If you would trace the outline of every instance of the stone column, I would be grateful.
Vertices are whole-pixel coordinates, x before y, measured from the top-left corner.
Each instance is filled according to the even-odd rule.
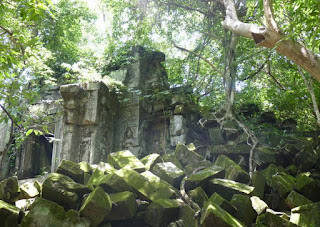
[[[56,126],[62,130],[60,137],[55,144],[54,153],[52,160],[53,165],[52,170],[53,172],[62,159],[70,160],[76,162],[85,161],[92,164],[102,161],[106,161],[107,154],[113,151],[113,139],[115,119],[117,117],[118,103],[113,95],[102,82],[89,82],[91,83],[73,84],[65,85],[61,86],[60,91],[64,101],[64,114],[62,124]],[[59,132],[58,128],[55,132]]]

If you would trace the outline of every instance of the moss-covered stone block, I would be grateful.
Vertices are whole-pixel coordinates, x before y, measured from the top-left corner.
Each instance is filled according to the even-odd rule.
[[[116,169],[108,163],[103,162],[99,162],[99,164],[97,165],[95,169],[96,169],[107,175],[108,174],[114,173],[117,169]]]
[[[161,227],[166,226],[171,222],[177,219],[180,212],[180,206],[182,205],[182,201],[181,200],[169,199],[158,199],[151,203],[147,210],[147,212],[145,218],[145,222],[151,226],[154,227]]]
[[[293,190],[294,191],[291,191],[285,200],[285,203],[288,208],[291,209],[295,207],[300,206],[307,204],[312,203],[312,201],[308,199],[304,196]]]
[[[123,178],[118,175],[114,173],[110,173],[112,174],[105,175],[101,175],[93,184],[94,187],[99,186],[103,188],[105,192],[110,193],[115,193],[125,191],[129,191],[133,192],[133,190],[127,183]]]
[[[215,194],[212,194],[208,201],[208,203],[204,205],[205,209],[209,204],[214,204],[220,207],[226,211],[230,214],[234,216],[237,212],[237,208],[230,203],[230,202],[226,200],[221,196],[217,193],[213,193]]]
[[[309,170],[314,167],[319,159],[319,154],[313,147],[309,146],[305,146],[304,149],[297,154],[296,155],[294,159],[295,164],[297,165],[301,172],[304,172]]]
[[[38,197],[30,207],[30,212],[22,219],[21,226],[24,227],[42,227],[59,226],[63,226],[65,219],[65,212],[63,207],[54,202],[44,199]]]
[[[175,154],[175,152],[171,152],[171,153],[164,154],[162,157],[163,161],[166,162],[171,162],[176,165],[179,169],[184,170],[184,168],[178,159]]]
[[[195,148],[193,144],[185,145],[184,145],[180,143],[176,146],[175,153],[175,155],[179,161],[182,165],[183,166],[185,166],[191,163],[198,162],[199,162],[205,159],[205,158],[195,152]]]
[[[20,194],[19,198],[22,199],[34,198],[35,197],[40,195],[38,194],[40,194],[38,190],[34,185],[34,184],[30,182],[28,182],[24,183],[24,184],[20,186]]]
[[[280,173],[273,175],[271,179],[271,187],[275,189],[279,193],[281,197],[285,198],[293,189],[296,181],[295,177],[292,176],[288,174],[282,173],[280,171]]]
[[[126,191],[124,192],[117,193],[113,194],[110,194],[110,198],[112,202],[112,207],[111,211],[105,218],[105,220],[109,221],[120,220],[124,220],[133,218],[135,216],[137,209],[137,203],[135,197],[135,196],[132,192]]]
[[[266,212],[258,216],[256,220],[256,226],[260,226],[277,227],[298,227],[298,226],[284,218],[269,209],[267,209]]]
[[[238,194],[240,193],[250,195],[254,189],[254,187],[244,184],[230,180],[224,179],[220,179],[216,178],[211,180],[208,183],[208,189],[207,194],[212,194],[216,192],[224,198],[228,200],[231,200],[233,194]]]
[[[186,190],[192,189],[200,185],[201,186],[202,186],[204,190],[207,186],[208,181],[213,178],[222,178],[225,174],[224,168],[219,166],[213,166],[206,168],[195,173],[188,175],[190,176],[186,179],[185,186]]]
[[[91,189],[81,184],[74,182],[71,178],[61,174],[57,173],[50,173],[43,184],[42,197],[48,200],[53,201],[61,205],[67,209],[76,209],[79,202],[81,202],[83,195],[90,193]]]
[[[268,205],[262,200],[258,197],[257,196],[253,196],[249,199],[251,200],[252,207],[256,212],[259,215],[265,212],[268,207]]]
[[[18,224],[20,210],[16,207],[4,201],[0,200],[0,214],[1,226],[7,227],[11,227],[19,225]]]
[[[202,227],[210,227],[214,226],[225,227],[244,227],[245,225],[243,224],[234,217],[231,215],[226,211],[217,205],[213,204],[209,204],[206,208],[201,218],[200,222]]]
[[[265,177],[267,185],[271,186],[271,184],[272,176],[278,173],[279,171],[277,166],[273,164],[270,164],[268,167],[261,171],[261,174]]]
[[[12,176],[14,177],[10,177],[0,182],[0,200],[2,200],[6,202],[11,203],[17,200],[18,200],[19,191],[18,180],[16,176]]]
[[[254,153],[254,160],[256,160],[257,164],[260,165],[265,165],[269,164],[276,163],[277,159],[277,157],[278,153],[272,149],[271,148],[262,146],[257,149],[256,150]]]
[[[91,221],[88,219],[84,217],[80,217],[78,212],[76,210],[70,209],[65,214],[65,220],[63,226],[64,227],[90,227],[91,225]]]
[[[207,201],[208,201],[208,197],[204,190],[199,186],[200,187],[198,187],[194,189],[189,191],[188,194],[188,195],[193,202],[197,203],[200,207],[204,206]]]
[[[305,227],[315,227],[320,226],[320,202],[318,202],[316,203],[303,205],[292,209],[291,212],[290,222],[297,224],[298,226]]]
[[[184,176],[184,172],[176,166],[171,162],[162,162],[164,163],[159,163],[154,166],[151,172],[153,173],[170,184],[176,188],[180,188],[180,184],[182,179]]]
[[[104,172],[101,171],[95,168],[92,173],[86,184],[86,186],[90,187],[92,190],[95,184],[96,185],[98,184],[96,183],[101,177],[105,176]]]
[[[129,167],[132,169],[138,171],[136,172],[141,172],[145,171],[145,167],[143,163],[128,150],[122,150],[124,151],[120,151],[109,154],[107,158],[109,164],[115,168],[118,169],[120,169],[124,167]]]
[[[247,226],[250,226],[253,222],[254,224],[257,215],[255,211],[252,206],[251,199],[250,201],[250,196],[241,194],[234,194],[230,202],[237,210],[236,214],[234,216],[244,224]]]
[[[89,195],[84,201],[79,211],[79,212],[81,216],[86,217],[91,221],[92,226],[98,226],[110,212],[112,207],[111,202],[109,195],[105,192],[103,190],[101,187],[96,187]]]
[[[114,172],[119,176],[123,178],[137,193],[138,198],[143,200],[154,201],[158,199],[165,198],[163,199],[175,198],[176,194],[175,188],[155,175],[148,171],[143,172],[145,173],[140,174],[134,170],[128,167],[126,167]]]
[[[76,182],[82,184],[84,183],[84,172],[80,167],[80,165],[71,161],[67,160],[62,160],[61,164],[58,167],[56,172],[67,176],[74,180]]]
[[[181,226],[185,227],[196,227],[197,225],[197,219],[195,217],[195,212],[189,205],[183,204],[182,205],[180,208],[179,219],[183,221],[184,225]]]
[[[253,190],[252,195],[257,196],[261,199],[265,198],[264,197],[264,194],[265,190],[266,180],[264,176],[259,172],[258,171],[254,171],[252,176],[252,180],[251,184],[254,188],[254,192]]]
[[[79,167],[84,173],[88,173],[91,174],[92,172],[92,168],[89,163],[88,163],[84,161],[81,161],[83,162],[78,163]]]
[[[159,154],[153,153],[154,154],[150,154],[146,156],[139,160],[145,165],[146,170],[150,170],[153,169],[153,168],[156,164],[164,162],[162,158]]]
[[[240,166],[231,159],[228,157],[224,155],[219,155],[216,160],[214,164],[214,165],[222,167],[225,169],[225,178],[231,180],[232,180],[243,183],[248,183],[250,179],[250,177],[247,172],[243,170]]]
[[[309,176],[311,174],[309,173],[302,173],[297,176],[295,185],[294,186],[295,189],[300,193],[310,200],[314,202],[320,201],[320,192],[319,194],[320,188],[320,181]]]
[[[184,171],[185,175],[189,175],[193,173],[194,170],[200,167],[210,167],[214,165],[209,161],[207,160],[201,160],[203,161],[187,164],[189,165],[185,166]]]

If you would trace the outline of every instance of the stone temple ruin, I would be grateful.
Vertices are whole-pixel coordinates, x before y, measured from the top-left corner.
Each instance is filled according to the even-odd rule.
[[[52,100],[43,100],[43,103],[33,107],[34,111],[42,111],[55,117],[56,121],[50,128],[54,133],[54,142],[50,143],[42,136],[30,135],[21,153],[17,156],[14,169],[10,173],[17,172],[20,178],[32,177],[39,174],[43,171],[54,172],[63,159],[70,160],[76,162],[85,161],[92,164],[104,161],[109,153],[125,149],[129,149],[138,158],[150,153],[163,154],[169,152],[179,143],[195,142],[197,138],[203,140],[193,129],[200,118],[199,113],[194,111],[194,105],[190,97],[192,90],[184,87],[170,88],[168,83],[166,71],[161,64],[165,59],[164,54],[159,52],[148,52],[143,49],[138,49],[134,52],[132,62],[128,65],[111,73],[110,77],[120,81],[128,88],[120,95],[110,89],[102,82],[90,82],[86,83],[62,85],[59,92],[63,100],[63,105],[57,105],[55,99],[59,99],[59,95],[56,91],[48,98]],[[10,128],[3,124],[1,134],[6,136]],[[6,175],[8,171],[3,170],[1,174]],[[6,143],[6,139],[4,139],[2,148]]]
[[[33,112],[44,113],[56,119],[50,126],[55,135],[38,136],[30,134],[15,159],[7,159],[13,155],[7,153],[1,175],[5,180],[0,181],[0,219],[5,226],[43,226],[43,222],[50,226],[110,226],[114,227],[127,226],[133,227],[230,226],[320,226],[320,165],[319,132],[299,132],[295,130],[296,122],[292,119],[287,119],[280,124],[272,112],[261,113],[256,105],[243,106],[241,114],[258,128],[254,131],[260,143],[254,153],[253,160],[257,167],[252,173],[251,177],[248,173],[248,159],[251,148],[248,144],[248,136],[232,121],[225,121],[221,124],[214,120],[202,118],[192,98],[192,90],[187,87],[169,88],[166,72],[161,64],[164,59],[164,54],[157,52],[148,52],[139,48],[134,51],[131,63],[108,75],[119,80],[127,87],[122,92],[109,88],[102,82],[63,85],[40,104],[31,107]],[[10,125],[0,124],[0,153],[9,141]],[[43,171],[52,172],[41,177]],[[61,98],[62,104],[55,102]]]

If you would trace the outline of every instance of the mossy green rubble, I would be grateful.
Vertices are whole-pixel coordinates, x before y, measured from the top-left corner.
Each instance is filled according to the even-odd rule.
[[[133,218],[136,213],[137,209],[137,204],[135,199],[135,195],[131,192],[127,191],[118,193],[112,194],[110,194],[110,198],[112,202],[112,208],[110,213],[106,216],[105,220],[111,221],[114,220],[124,220]]]
[[[0,200],[0,214],[1,226],[8,227],[17,226],[18,223],[19,215],[20,210],[16,207],[4,201]]]
[[[136,170],[137,172],[141,172],[145,171],[145,167],[143,163],[138,159],[128,150],[123,150],[125,151],[120,151],[113,153],[109,154],[107,158],[109,164],[115,168],[118,169],[120,169],[124,167],[129,167],[132,169]]]
[[[101,187],[96,187],[93,192],[89,194],[89,195],[84,201],[79,211],[80,215],[84,217],[86,217],[91,220],[93,226],[96,226],[100,224],[108,213],[111,211],[111,206],[112,208],[111,201],[109,196],[106,192],[105,193]]]
[[[140,160],[145,166],[146,170],[150,170],[153,169],[154,166],[159,163],[162,163],[163,161],[162,157],[158,154],[154,153],[152,154],[150,154],[146,156]]]
[[[184,172],[176,166],[171,162],[162,162],[164,163],[159,163],[154,166],[151,172],[153,173],[173,186],[177,188],[180,188],[180,184],[182,179],[184,176]]]

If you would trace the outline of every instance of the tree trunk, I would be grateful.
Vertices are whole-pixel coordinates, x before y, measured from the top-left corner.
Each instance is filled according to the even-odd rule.
[[[225,20],[223,22],[223,26],[227,29],[237,34],[254,40],[257,45],[260,46],[272,49],[274,48],[278,53],[287,57],[299,66],[309,72],[311,76],[315,78],[320,83],[320,61],[316,55],[312,52],[300,44],[294,41],[289,39],[283,34],[281,32],[276,22],[275,22],[272,10],[272,0],[263,0],[264,10],[264,15],[266,22],[266,27],[260,27],[256,24],[244,23],[239,20],[237,14],[236,8],[233,0],[219,0],[225,6],[226,14]]]

